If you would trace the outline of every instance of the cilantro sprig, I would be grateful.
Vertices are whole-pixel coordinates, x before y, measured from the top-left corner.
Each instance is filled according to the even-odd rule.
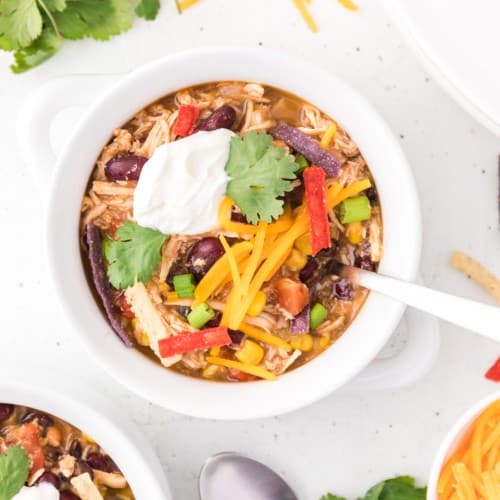
[[[134,14],[149,20],[155,19],[160,7],[160,0],[0,0],[0,49],[14,52],[14,64],[10,67],[14,73],[24,72],[42,63],[51,57],[59,50],[63,39],[76,40],[89,37],[99,40],[106,40],[127,30],[132,26]]]
[[[284,209],[283,199],[278,199],[293,188],[291,183],[296,177],[295,172],[299,167],[295,162],[292,156],[289,156],[284,148],[275,146],[272,137],[264,132],[260,133],[252,131],[247,133],[242,137],[232,137],[230,145],[230,153],[225,169],[230,178],[226,190],[227,195],[232,198],[250,223],[257,224],[259,220],[271,222],[282,214]]]
[[[30,467],[30,462],[24,450],[21,446],[17,445],[8,449],[5,455],[0,454],[0,499],[5,500],[13,498],[21,489],[27,480]]]
[[[368,490],[364,497],[359,498],[358,500],[425,500],[426,496],[426,488],[419,488],[415,486],[415,479],[409,476],[401,476],[390,479],[378,483]],[[341,497],[328,493],[319,499],[321,500],[347,500],[343,497]]]
[[[104,239],[103,244],[103,251],[108,264],[107,273],[110,283],[117,289],[124,289],[135,284],[135,280],[145,283],[149,281],[160,260],[160,251],[163,243],[167,240],[168,236],[158,231],[140,226],[134,222],[126,221],[115,233],[116,239]]]

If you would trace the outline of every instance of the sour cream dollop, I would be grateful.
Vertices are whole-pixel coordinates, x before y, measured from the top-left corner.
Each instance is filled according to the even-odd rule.
[[[24,486],[13,498],[12,500],[59,500],[60,495],[58,490],[51,484],[47,483],[41,483],[35,486],[29,487]]]
[[[224,168],[229,156],[231,138],[236,135],[226,128],[207,132],[201,131],[190,136],[158,147],[144,166],[134,193],[134,217],[139,225],[158,230],[166,234],[196,234],[210,231],[218,226],[218,208],[226,190],[228,178]]]

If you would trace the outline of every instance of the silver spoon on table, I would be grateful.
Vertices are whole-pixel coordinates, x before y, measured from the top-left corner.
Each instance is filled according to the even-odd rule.
[[[199,481],[199,491],[201,500],[247,500],[298,500],[297,496],[283,479],[270,468],[259,462],[234,452],[225,452],[214,455],[207,459],[201,471]]]

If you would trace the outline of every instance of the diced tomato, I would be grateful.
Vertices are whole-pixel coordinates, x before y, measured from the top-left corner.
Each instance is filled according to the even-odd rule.
[[[282,278],[277,281],[275,285],[277,292],[279,305],[287,311],[293,316],[298,315],[306,306],[309,302],[309,292],[307,286],[301,283],[288,278]]]
[[[7,443],[8,447],[19,445],[24,449],[31,463],[30,474],[31,474],[43,468],[45,459],[43,449],[40,443],[39,427],[36,423],[32,422],[21,425],[7,434]]]
[[[321,168],[316,166],[312,166],[305,169],[303,175],[305,190],[306,203],[309,215],[312,251],[312,255],[316,255],[322,249],[331,247],[331,243],[328,216],[326,202],[325,182],[326,176],[325,171]]]
[[[226,327],[217,327],[194,332],[186,332],[182,334],[168,337],[160,340],[158,344],[160,355],[163,358],[196,350],[207,349],[212,347],[229,345],[232,342]]]
[[[500,382],[500,356],[496,361],[489,369],[486,373],[485,376],[486,379],[496,382]]]
[[[135,316],[131,308],[131,306],[126,299],[125,295],[121,295],[119,299],[119,307],[121,312],[123,316],[129,319],[133,319]]]
[[[199,116],[199,110],[197,107],[190,105],[181,105],[179,108],[178,116],[174,125],[173,129],[174,135],[184,137],[191,135],[193,133],[197,120]]]
[[[255,376],[241,371],[233,368],[229,368],[231,369],[228,369],[228,378],[234,380],[242,381],[243,382],[256,380],[259,378]]]

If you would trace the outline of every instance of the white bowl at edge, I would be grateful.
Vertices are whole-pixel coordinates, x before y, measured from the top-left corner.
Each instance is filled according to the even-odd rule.
[[[124,475],[137,499],[173,500],[164,472],[158,459],[144,436],[107,401],[98,396],[82,390],[71,390],[66,386],[62,387],[60,383],[49,382],[50,379],[45,379],[46,384],[21,381],[13,382],[0,382],[0,403],[8,403],[30,407],[46,412],[62,419],[73,425],[96,441],[114,460]]]
[[[374,358],[390,337],[404,312],[404,305],[372,292],[357,318],[336,344],[302,367],[285,374],[273,383],[261,381],[242,384],[218,383],[194,379],[166,369],[132,349],[126,349],[115,336],[94,300],[83,270],[79,247],[78,226],[81,200],[90,174],[101,149],[108,142],[112,130],[129,120],[136,112],[156,99],[182,88],[206,82],[225,80],[257,81],[287,90],[313,103],[342,124],[358,145],[373,173],[382,204],[384,224],[384,254],[379,271],[408,281],[416,278],[421,248],[421,222],[418,197],[410,167],[394,135],[370,104],[337,77],[306,62],[264,49],[212,47],[176,54],[146,65],[125,77],[90,108],[78,125],[58,159],[49,196],[49,208],[47,214],[47,244],[49,268],[62,306],[77,334],[92,355],[117,381],[148,400],[173,411],[203,418],[226,419],[248,419],[277,415],[303,407],[326,396],[356,375]]]
[[[455,423],[441,443],[433,462],[428,483],[427,500],[437,500],[437,486],[441,470],[445,462],[451,455],[455,451],[461,440],[477,416],[496,400],[500,400],[500,390],[487,396],[475,404],[461,416],[459,420]]]

